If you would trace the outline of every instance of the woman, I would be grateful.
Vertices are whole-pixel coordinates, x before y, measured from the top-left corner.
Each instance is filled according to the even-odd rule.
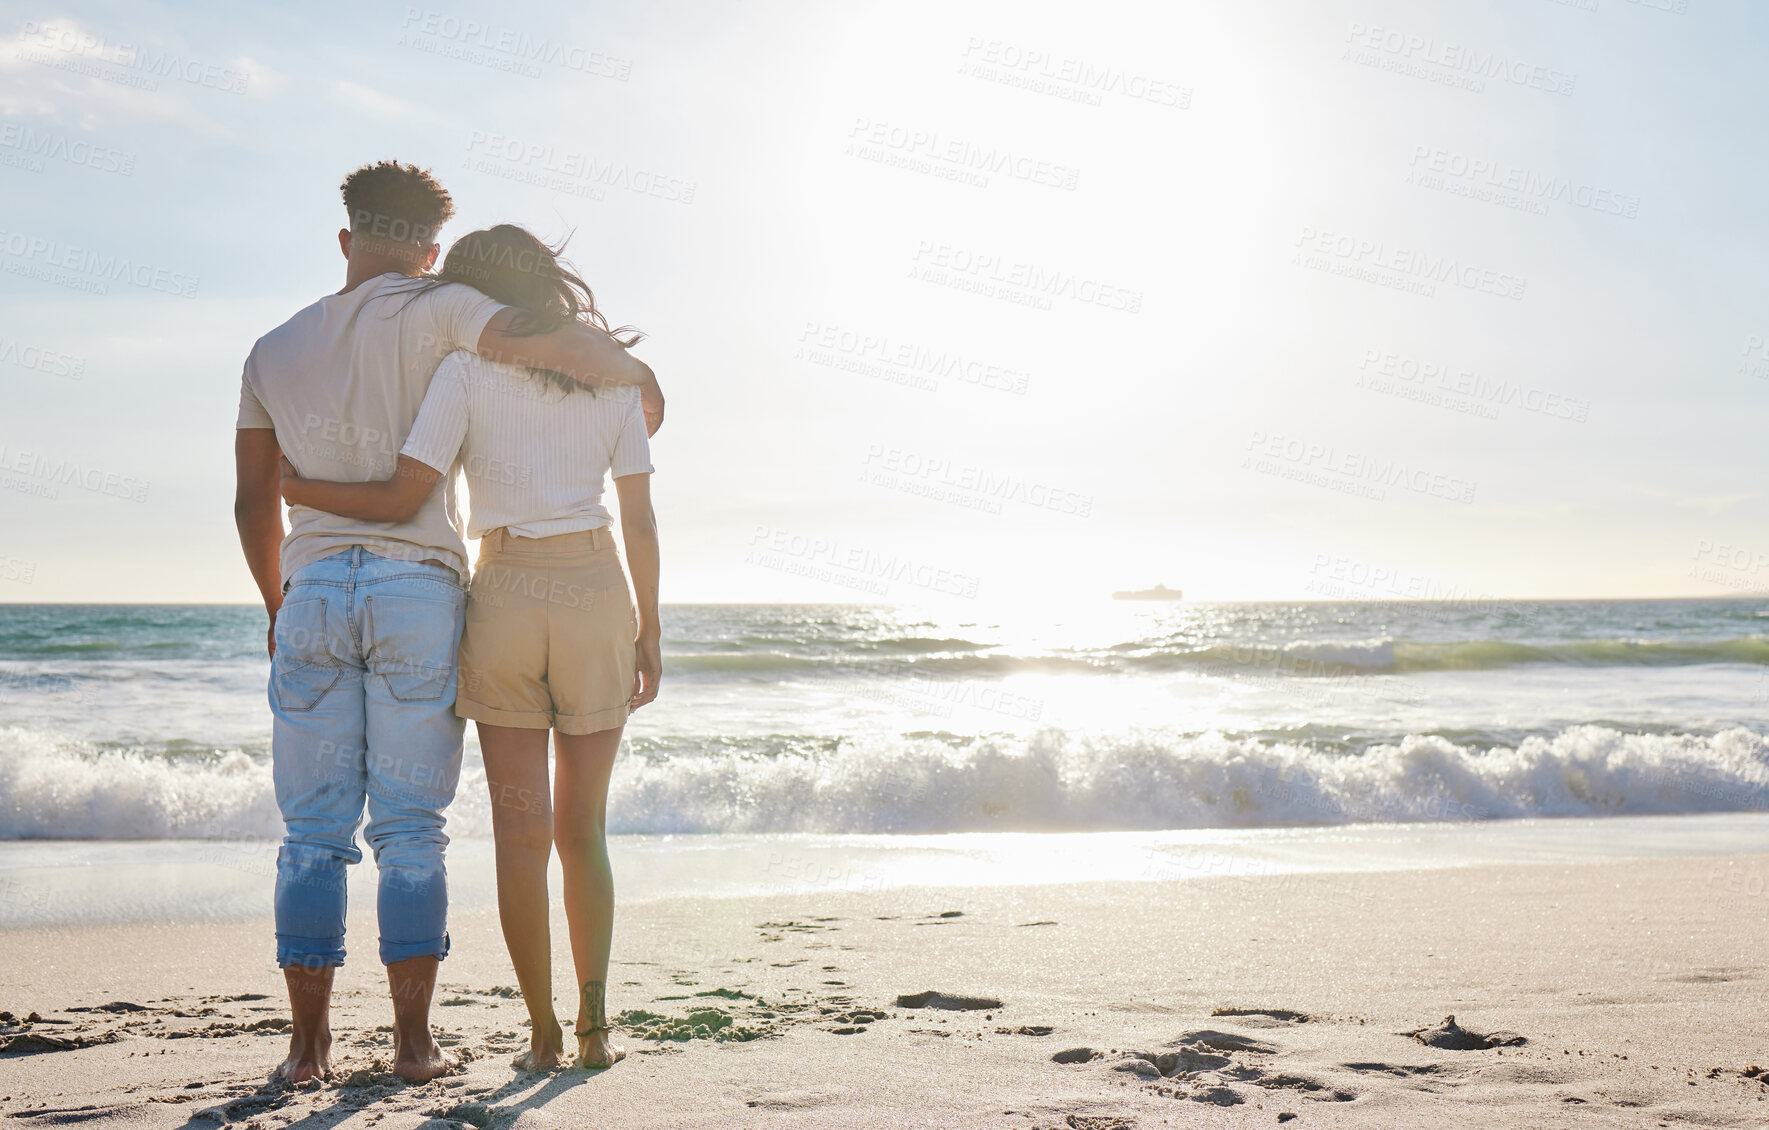
[[[605,997],[613,914],[613,882],[605,845],[605,808],[610,775],[628,713],[654,700],[661,675],[657,535],[650,497],[648,440],[637,388],[591,391],[553,374],[494,364],[462,350],[447,357],[438,368],[391,480],[347,483],[303,479],[284,461],[283,495],[288,501],[364,520],[405,521],[458,459],[466,474],[472,513],[467,536],[482,539],[471,587],[460,654],[458,714],[477,724],[492,805],[500,919],[532,1025],[531,1049],[513,1061],[520,1070],[552,1069],[563,1059],[563,1033],[553,1012],[547,871],[551,847],[558,846],[564,877],[564,899],[580,996],[576,1025],[578,1066],[606,1068],[626,1054],[610,1042]],[[609,330],[589,289],[548,246],[519,226],[503,225],[463,236],[449,251],[437,280],[464,282],[517,311],[519,333],[546,333],[573,318]],[[638,600],[635,611],[602,501],[604,477],[612,472],[620,502],[621,524]],[[552,729],[557,773],[549,788],[547,730]],[[641,336],[625,327],[611,333],[629,348]]]

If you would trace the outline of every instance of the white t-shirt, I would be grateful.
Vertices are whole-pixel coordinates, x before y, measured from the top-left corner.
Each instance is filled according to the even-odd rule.
[[[610,526],[612,517],[602,503],[605,478],[653,472],[638,387],[568,390],[523,368],[489,362],[466,350],[449,355],[439,366],[402,452],[451,478],[457,465],[465,471],[470,497],[469,537],[478,538],[491,529],[506,527],[513,536],[537,538]]]
[[[347,293],[325,296],[258,340],[244,366],[237,429],[274,428],[280,448],[303,477],[339,481],[366,481],[389,478],[439,362],[457,350],[474,348],[488,320],[503,307],[468,286],[447,283],[413,295],[421,281],[390,273],[365,281]],[[281,574],[285,581],[299,568],[357,544],[384,557],[406,560],[438,559],[466,576],[467,566],[452,482],[442,491],[433,493],[408,523],[365,522],[302,506],[290,506],[291,529],[281,548]]]

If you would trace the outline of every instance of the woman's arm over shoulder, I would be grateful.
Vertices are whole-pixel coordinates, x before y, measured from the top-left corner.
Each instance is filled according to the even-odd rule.
[[[654,470],[650,455],[648,423],[643,411],[641,400],[636,389],[621,389],[617,393],[618,416],[613,422],[613,432],[609,434],[610,472],[618,484],[623,476],[648,474]]]

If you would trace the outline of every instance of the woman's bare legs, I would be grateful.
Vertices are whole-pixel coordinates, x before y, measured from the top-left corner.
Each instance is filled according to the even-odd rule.
[[[563,1055],[563,1034],[553,1010],[547,876],[553,833],[548,774],[547,730],[497,726],[479,722],[477,726],[485,765],[494,825],[498,903],[504,936],[531,1021],[531,1050],[512,1061],[519,1070],[542,1070],[559,1066]]]
[[[614,912],[613,880],[606,847],[606,804],[610,777],[623,730],[619,727],[587,735],[555,734],[556,763],[553,837],[560,854],[564,883],[564,897],[580,999],[576,1031],[590,1033],[579,1037],[578,1066],[607,1067],[625,1055],[624,1049],[611,1044],[606,1026],[605,996]]]

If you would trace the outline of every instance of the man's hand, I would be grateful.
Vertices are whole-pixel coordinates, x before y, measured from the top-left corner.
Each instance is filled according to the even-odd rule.
[[[629,704],[629,711],[635,711],[656,699],[662,674],[661,649],[659,633],[641,633],[635,642],[636,654],[636,667],[633,691]]]
[[[665,398],[653,373],[641,386],[641,401],[648,436],[655,436],[663,423],[665,412]]]

